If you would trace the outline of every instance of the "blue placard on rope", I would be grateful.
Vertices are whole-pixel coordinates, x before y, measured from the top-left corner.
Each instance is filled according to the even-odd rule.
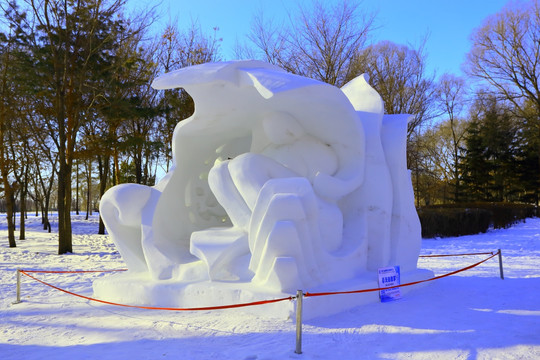
[[[379,268],[378,270],[379,288],[385,288],[392,287],[400,284],[400,266],[389,267]],[[401,298],[401,292],[399,287],[395,287],[387,290],[383,289],[379,291],[380,298],[381,302],[386,302],[396,300]]]

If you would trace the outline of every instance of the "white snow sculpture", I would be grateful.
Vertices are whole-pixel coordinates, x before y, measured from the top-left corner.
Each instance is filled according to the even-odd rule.
[[[184,88],[195,100],[195,114],[177,125],[173,140],[174,167],[156,187],[127,184],[114,187],[103,196],[100,208],[103,221],[128,266],[129,272],[94,283],[94,290],[99,295],[118,300],[167,305],[202,304],[188,297],[191,292],[244,293],[229,299],[253,298],[245,294],[294,293],[298,289],[308,290],[329,288],[376,276],[376,268],[399,264],[403,271],[415,272],[421,242],[420,227],[415,208],[411,183],[406,166],[405,141],[408,115],[385,115],[381,98],[368,84],[364,76],[357,77],[341,89],[310,79],[291,74],[271,65],[257,61],[239,61],[198,65],[166,74],[156,79],[152,86],[157,89]]]

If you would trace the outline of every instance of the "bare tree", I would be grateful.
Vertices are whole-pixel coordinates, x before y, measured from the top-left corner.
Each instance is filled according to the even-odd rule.
[[[362,12],[357,2],[342,1],[332,6],[326,5],[321,1],[315,0],[310,7],[299,7],[298,12],[290,16],[288,23],[279,25],[267,20],[260,13],[252,22],[251,31],[248,37],[258,51],[246,51],[250,55],[254,55],[294,73],[319,80],[333,85],[340,86],[344,84],[350,72],[351,61],[364,47],[374,26],[375,14]]]
[[[460,149],[465,133],[465,128],[460,122],[458,118],[466,105],[467,91],[464,79],[451,74],[444,74],[440,77],[435,96],[436,94],[436,101],[438,105],[447,117],[447,122],[440,126],[441,130],[445,127],[449,127],[451,144],[450,143],[451,153],[450,157],[451,161],[452,181],[454,184],[454,201],[458,203],[460,186],[459,179],[459,167]]]
[[[405,45],[396,44],[389,41],[382,41],[365,49],[355,60],[350,79],[362,73],[367,73],[369,77],[371,86],[376,89],[383,99],[386,113],[391,114],[411,114],[415,118],[408,124],[408,139],[426,122],[436,116],[437,112],[433,102],[435,91],[434,74],[426,74],[426,56],[424,52],[424,43],[415,49]]]
[[[498,13],[487,18],[481,27],[472,34],[473,47],[467,55],[466,70],[468,74],[488,83],[505,99],[511,102],[523,117],[531,116],[527,113],[532,108],[535,113],[537,125],[537,132],[540,139],[540,4],[538,0],[511,2]],[[538,151],[538,159],[540,164],[540,145]]]
[[[157,44],[155,54],[160,70],[166,72],[185,67],[215,61],[219,61],[219,50],[222,39],[217,37],[218,28],[213,28],[213,34],[209,35],[205,34],[198,23],[193,22],[190,27],[183,31],[171,24],[167,25],[161,36],[160,40]]]
[[[217,37],[218,28],[214,28],[212,35],[205,34],[197,23],[192,23],[190,27],[183,31],[171,24],[167,26],[154,46],[153,54],[157,64],[155,77],[160,72],[166,73],[180,68],[210,62],[219,61],[219,56],[221,39]],[[193,114],[194,110],[193,98],[183,89],[171,89],[159,92],[159,107],[163,115],[159,127],[163,142],[163,150],[166,158],[165,169],[168,173],[172,160],[172,140],[174,129],[178,122],[187,118]]]
[[[527,99],[535,103],[540,110],[540,89],[539,85],[540,67],[540,3],[536,0],[525,2],[512,2],[499,13],[487,18],[482,26],[472,34],[473,48],[467,55],[466,68],[468,74],[486,81],[494,87],[518,108],[522,106],[521,100]]]
[[[370,84],[381,95],[384,105],[386,114],[413,114],[413,119],[409,122],[407,132],[407,160],[408,168],[412,170],[415,191],[418,204],[422,179],[428,177],[429,167],[425,162],[424,150],[425,142],[421,137],[424,130],[424,126],[431,119],[437,116],[437,110],[434,103],[435,84],[433,74],[426,74],[426,56],[424,52],[425,41],[416,49],[403,45],[396,44],[389,41],[382,41],[367,48],[356,56],[352,64],[348,80],[364,73],[368,74]]]

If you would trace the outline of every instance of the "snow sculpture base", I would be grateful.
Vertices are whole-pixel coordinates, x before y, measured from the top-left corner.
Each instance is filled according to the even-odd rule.
[[[180,308],[196,308],[245,303],[281,298],[291,296],[291,294],[270,292],[254,287],[249,283],[198,282],[192,283],[168,281],[156,282],[149,277],[143,278],[137,275],[126,273],[120,273],[94,282],[94,294],[97,298],[124,304],[161,307]],[[303,304],[303,320],[333,315],[362,305],[379,301],[379,295],[377,291],[364,293],[322,296],[305,298]],[[296,320],[296,303],[292,301],[282,301],[282,302],[224,310],[227,311],[239,311],[259,316]],[[322,292],[349,291],[378,288],[378,281],[373,277],[364,276],[350,281],[323,286],[308,290],[313,293]],[[419,269],[401,274],[401,284],[433,278],[433,272],[429,270]],[[420,284],[401,288],[401,293],[405,296],[423,285]]]
[[[385,115],[382,99],[362,75],[340,88],[289,73],[272,65],[257,61],[240,61],[197,65],[165,74],[154,81],[153,87],[164,90],[182,87],[193,97],[195,114],[176,125],[172,142],[174,167],[155,187],[124,183],[109,190],[101,199],[100,212],[106,227],[128,267],[128,273],[112,276],[95,282],[95,294],[101,299],[137,305],[186,308],[250,302],[296,295],[297,290],[323,292],[377,288],[377,268],[399,265],[405,282],[427,277],[426,272],[416,269],[421,242],[420,223],[416,212],[410,175],[406,167],[406,147],[408,115]],[[306,299],[305,317],[326,315],[378,299],[377,292],[344,296],[339,295]],[[291,304],[279,303],[245,310],[288,317],[295,307]]]

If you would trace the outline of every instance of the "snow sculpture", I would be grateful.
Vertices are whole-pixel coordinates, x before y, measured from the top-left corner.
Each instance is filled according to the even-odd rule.
[[[185,88],[195,101],[195,114],[177,125],[173,139],[174,169],[155,187],[127,184],[111,188],[102,199],[100,210],[107,229],[128,266],[129,272],[98,281],[93,285],[96,295],[113,300],[169,306],[201,305],[201,294],[212,294],[208,304],[215,304],[219,299],[231,301],[248,300],[273,294],[351,286],[375,280],[377,267],[399,265],[403,274],[415,274],[421,239],[410,178],[405,163],[407,115],[385,115],[381,98],[367,83],[365,76],[357,77],[341,89],[314,80],[294,75],[266,63],[255,61],[239,61],[198,65],[166,74],[156,79],[153,84],[155,89]]]

